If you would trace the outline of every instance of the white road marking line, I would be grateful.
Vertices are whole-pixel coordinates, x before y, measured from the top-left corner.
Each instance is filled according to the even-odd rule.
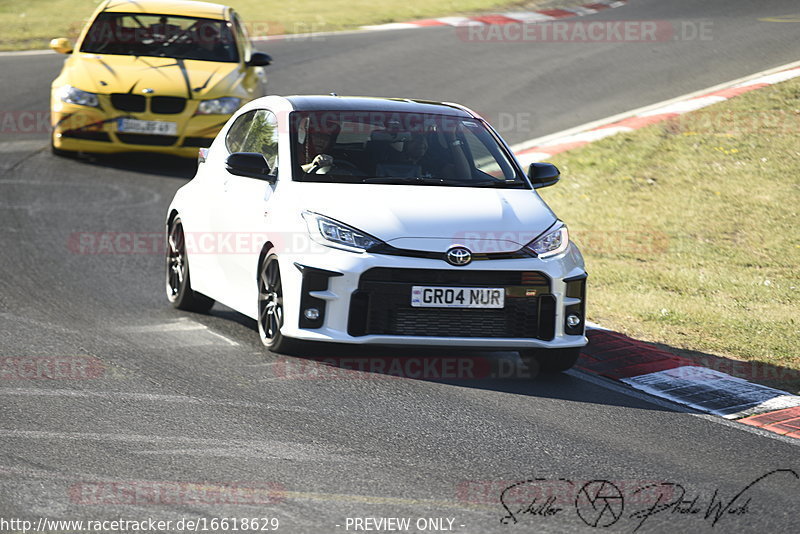
[[[556,20],[556,18],[548,15],[536,12],[506,12],[501,14],[508,18],[518,20],[524,24]]]
[[[208,326],[183,318],[174,322],[144,325],[138,325],[122,327],[118,328],[119,331],[126,332],[144,333],[145,332],[168,332],[181,331],[202,330],[206,330]]]
[[[272,362],[265,362],[253,364],[246,364],[245,367],[272,367],[278,364],[280,362],[274,361],[270,361]],[[262,352],[252,352],[251,354],[261,355],[265,354]]]
[[[582,16],[594,14],[598,12],[598,10],[582,6],[573,6],[571,7],[567,7],[561,8],[565,11],[572,12],[579,16]]]
[[[450,26],[483,26],[487,24],[475,20],[469,17],[453,16],[445,17],[436,18],[437,21]]]
[[[727,97],[715,96],[707,96],[674,103],[648,111],[639,115],[641,117],[646,117],[655,115],[676,113],[679,114],[697,110],[720,102],[726,101]]]
[[[749,85],[764,84],[774,84],[789,80],[800,76],[800,71],[791,70],[784,72],[780,72],[773,74],[760,77],[738,85],[736,87],[744,87]]]
[[[179,444],[221,446],[232,446],[263,445],[263,442],[250,442],[234,440],[227,441],[215,439],[174,436],[143,435],[129,434],[107,434],[84,432],[27,431],[23,430],[0,429],[0,437],[41,440],[101,441],[110,442],[118,442],[164,444]]]
[[[388,23],[386,24],[364,26],[360,29],[366,32],[377,31],[397,30],[412,29],[416,29],[420,27],[419,25],[410,23]]]
[[[769,69],[710,87],[689,93],[673,98],[614,115],[571,128],[519,143],[511,146],[511,150],[516,153],[530,148],[537,147],[557,139],[617,122],[621,120],[635,116],[639,116],[654,109],[709,94],[717,91],[734,87],[740,87],[757,83],[757,80],[773,74],[779,74],[786,70],[800,67],[800,60],[787,64]]]
[[[361,28],[352,30],[328,31],[312,32],[288,34],[283,34],[251,37],[251,41],[256,42],[279,41],[284,40],[288,41],[297,40],[297,41],[310,40],[321,37],[344,35],[361,34],[370,33]],[[409,25],[409,28],[415,28],[418,26]],[[380,29],[376,27],[375,29]]]
[[[269,441],[264,441],[255,446],[242,446],[162,449],[155,450],[133,451],[133,454],[144,456],[156,456],[173,455],[227,458],[281,460],[334,462],[349,463],[362,463],[363,457],[349,457],[344,455],[324,453],[306,446],[307,451],[300,450],[301,444],[279,444]]]
[[[125,333],[161,333],[186,332],[199,331],[212,336],[223,341],[230,346],[240,346],[240,344],[224,335],[212,330],[206,325],[195,321],[189,318],[181,318],[176,321],[155,324],[126,326],[117,328],[117,331]],[[203,340],[193,336],[193,345],[205,345],[212,344],[210,340]]]
[[[0,52],[0,57],[18,57],[38,55],[56,54],[53,50],[47,49],[41,49],[37,50],[11,51],[6,51]]]
[[[248,408],[249,409],[264,409],[314,414],[313,410],[297,406],[288,406],[223,399],[216,399],[192,397],[180,395],[174,395],[101,391],[88,391],[57,389],[19,388],[0,388],[0,396],[62,397],[77,398],[101,398],[111,400],[121,400],[155,402],[212,405]]]
[[[20,478],[40,479],[56,481],[64,481],[74,484],[79,482],[84,483],[101,483],[103,482],[128,484],[132,482],[135,484],[144,484],[148,483],[155,484],[197,484],[199,483],[188,482],[166,481],[159,479],[154,479],[138,478],[134,481],[92,472],[69,470],[65,472],[57,472],[46,469],[39,469],[26,466],[22,467],[4,465],[0,465],[0,476],[14,476],[18,482]],[[219,484],[210,483],[209,486],[214,486]],[[242,482],[243,485],[248,483]]]
[[[228,440],[182,436],[169,436],[109,433],[39,431],[0,429],[0,438],[37,440],[76,441],[84,442],[91,441],[131,444],[143,443],[150,445],[176,445],[185,447],[169,449],[131,451],[139,455],[161,455],[178,454],[182,455],[274,459],[286,459],[304,461],[332,461],[362,464],[373,459],[362,455],[346,455],[349,451],[345,450],[341,452],[325,451],[325,447],[318,444],[305,444],[298,442],[286,442],[266,439],[260,440]]]
[[[221,339],[227,343],[232,346],[239,346],[238,342],[234,341],[223,335],[208,329],[207,332],[208,333]]]
[[[570,143],[583,142],[593,142],[620,133],[634,131],[629,127],[620,126],[616,127],[602,128],[579,133],[552,141],[541,146],[543,148],[550,146]]]

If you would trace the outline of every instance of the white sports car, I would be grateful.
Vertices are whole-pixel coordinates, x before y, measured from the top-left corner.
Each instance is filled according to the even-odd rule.
[[[533,163],[526,174],[500,136],[479,115],[457,104],[410,100],[324,96],[269,96],[252,101],[233,115],[208,149],[202,149],[196,177],[177,192],[167,215],[166,292],[176,308],[204,312],[218,301],[256,320],[262,343],[273,352],[296,352],[304,341],[383,345],[438,346],[515,350],[547,372],[571,368],[585,343],[585,272],[583,259],[564,226],[534,190],[558,182],[560,172],[551,164]]]

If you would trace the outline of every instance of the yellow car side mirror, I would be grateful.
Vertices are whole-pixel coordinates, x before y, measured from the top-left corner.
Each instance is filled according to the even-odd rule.
[[[72,44],[70,42],[67,38],[56,38],[51,40],[49,44],[50,48],[59,53],[68,54],[72,52],[73,50]]]

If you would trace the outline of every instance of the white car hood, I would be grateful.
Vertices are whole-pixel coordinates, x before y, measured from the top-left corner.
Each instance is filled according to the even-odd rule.
[[[455,245],[465,246],[474,252],[508,252],[517,251],[548,228],[557,220],[554,214],[533,190],[406,185],[299,183],[295,182],[303,209],[321,214],[349,225],[380,239],[397,248],[441,252]]]

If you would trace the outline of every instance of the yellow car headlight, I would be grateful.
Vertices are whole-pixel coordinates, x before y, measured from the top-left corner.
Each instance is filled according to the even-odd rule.
[[[229,97],[216,98],[218,99],[200,101],[197,112],[199,114],[216,114],[229,115],[235,112],[239,107],[241,102],[241,98]]]
[[[96,94],[78,89],[69,85],[65,85],[60,88],[58,94],[61,100],[66,103],[91,107],[98,107],[98,99]]]

